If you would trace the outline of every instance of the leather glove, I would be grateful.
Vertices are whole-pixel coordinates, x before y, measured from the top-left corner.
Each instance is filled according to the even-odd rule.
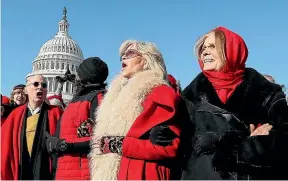
[[[177,135],[166,125],[160,125],[151,129],[149,137],[150,140],[153,144],[163,146],[167,146],[171,144],[174,139],[175,139]]]
[[[101,149],[102,153],[116,153],[120,155],[122,155],[122,145],[124,138],[124,136],[105,136],[101,138]]]
[[[51,136],[50,134],[46,132],[46,147],[49,154],[54,153],[62,153],[66,151],[68,146],[65,140],[64,139],[60,139],[56,137]]]

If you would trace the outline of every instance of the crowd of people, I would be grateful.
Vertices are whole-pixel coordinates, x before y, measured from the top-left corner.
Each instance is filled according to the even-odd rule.
[[[202,36],[196,43],[194,51],[202,71],[183,90],[175,77],[167,72],[165,62],[161,53],[154,43],[134,40],[127,40],[119,47],[122,69],[108,86],[106,82],[109,72],[107,64],[100,57],[89,57],[79,65],[76,76],[69,71],[62,77],[57,77],[58,89],[55,95],[47,97],[47,82],[41,74],[28,77],[25,84],[15,86],[9,98],[1,94],[1,180],[8,180],[237,180],[288,179],[285,165],[288,160],[288,105],[283,86],[276,83],[272,76],[262,74],[253,68],[247,68],[245,65],[248,58],[248,50],[245,42],[240,35],[224,27],[217,27]],[[72,82],[78,87],[72,99],[67,105],[63,102],[61,91],[66,80]]]

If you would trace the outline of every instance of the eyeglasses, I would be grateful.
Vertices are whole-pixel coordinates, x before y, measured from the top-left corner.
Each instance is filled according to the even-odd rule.
[[[47,89],[47,83],[43,82],[39,83],[41,82],[34,81],[36,82],[31,83],[25,86],[34,85],[32,86],[37,87],[41,84],[41,87],[45,89],[46,87]]]
[[[134,49],[130,49],[128,50],[121,56],[120,61],[127,59],[129,59],[133,58],[137,56],[142,56],[142,54],[136,50]]]

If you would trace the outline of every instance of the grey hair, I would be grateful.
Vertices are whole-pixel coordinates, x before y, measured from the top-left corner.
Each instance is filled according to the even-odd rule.
[[[27,84],[32,77],[38,76],[42,77],[45,83],[47,83],[47,80],[43,75],[39,74],[34,74],[36,75],[32,75],[26,78],[26,86]]]
[[[163,56],[154,43],[150,42],[139,41],[135,40],[125,40],[120,47],[119,52],[120,56],[122,57],[123,55],[130,46],[135,45],[137,51],[142,54],[142,56],[145,60],[144,67],[144,71],[150,70],[154,72],[161,77],[163,77],[163,79],[167,80],[167,73],[166,66],[164,62]]]

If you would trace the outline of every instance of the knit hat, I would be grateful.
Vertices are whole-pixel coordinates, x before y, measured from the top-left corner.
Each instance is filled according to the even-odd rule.
[[[24,89],[25,87],[25,85],[21,84],[14,86],[13,90],[18,89]]]
[[[103,84],[106,80],[108,76],[108,68],[107,64],[98,57],[92,57],[85,59],[79,66],[77,72],[80,79],[82,83],[88,83],[86,82],[93,83],[98,83]]]

